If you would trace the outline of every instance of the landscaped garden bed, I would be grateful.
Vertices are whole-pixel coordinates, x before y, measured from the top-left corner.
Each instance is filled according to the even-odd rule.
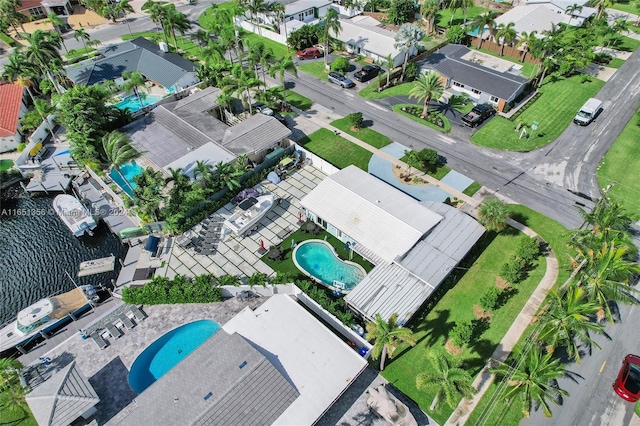
[[[451,125],[448,119],[441,113],[434,111],[430,111],[426,118],[424,119],[420,117],[423,107],[418,105],[410,104],[397,104],[392,106],[395,112],[438,131],[445,133],[449,132],[451,129]]]
[[[382,148],[391,143],[390,138],[384,135],[366,127],[355,129],[352,126],[348,117],[346,117],[333,121],[331,125],[358,139],[359,139],[376,148]]]

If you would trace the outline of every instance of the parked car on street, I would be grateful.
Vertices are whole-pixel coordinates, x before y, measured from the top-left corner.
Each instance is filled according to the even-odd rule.
[[[360,70],[354,73],[354,79],[361,82],[365,82],[379,75],[381,68],[377,65],[366,65]]]
[[[350,88],[355,86],[355,84],[352,80],[337,72],[330,72],[328,76],[328,80],[332,83],[337,84],[343,87],[344,88]]]
[[[640,397],[640,356],[629,354],[624,359],[617,378],[613,385],[614,390],[620,397],[629,402],[636,402]]]
[[[324,55],[324,53],[320,48],[316,47],[311,47],[307,48],[297,52],[297,57],[302,60],[307,59],[314,59],[325,56]]]
[[[464,125],[471,127],[475,127],[483,123],[487,119],[494,115],[497,111],[491,105],[487,104],[481,104],[475,106],[471,111],[463,116],[461,120]]]

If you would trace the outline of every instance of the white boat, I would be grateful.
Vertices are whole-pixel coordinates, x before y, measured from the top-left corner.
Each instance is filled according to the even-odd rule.
[[[86,233],[89,235],[93,235],[92,230],[96,228],[97,224],[87,208],[76,198],[67,194],[60,194],[53,199],[53,208],[65,224],[72,232],[77,237],[84,235]]]
[[[69,321],[85,312],[90,306],[90,300],[95,302],[100,300],[94,287],[89,285],[83,286],[62,294],[42,299],[17,313],[17,319],[0,329],[0,351],[10,349],[27,343],[34,338],[39,336],[41,332],[46,333]]]
[[[237,236],[243,236],[258,228],[258,223],[274,205],[277,200],[273,194],[267,194],[256,197],[247,198],[238,205],[232,215],[224,221],[224,227]]]

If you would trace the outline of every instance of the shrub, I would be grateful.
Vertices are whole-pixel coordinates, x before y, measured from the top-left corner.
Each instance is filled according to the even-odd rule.
[[[221,290],[217,285],[217,279],[211,274],[205,274],[195,278],[193,281],[183,276],[179,275],[175,276],[173,280],[163,277],[155,277],[143,287],[134,287],[124,288],[122,293],[124,302],[130,304],[152,305],[157,304],[198,303],[204,303],[217,302],[221,300]]]
[[[534,237],[523,237],[520,241],[519,245],[516,251],[516,256],[524,260],[525,262],[530,263],[534,261],[539,257],[541,253],[540,246],[540,242]]]
[[[341,72],[343,73],[348,71],[350,66],[349,60],[343,57],[339,57],[331,63],[331,70],[334,71]]]
[[[20,154],[25,149],[27,144],[25,143],[19,143],[17,146],[17,150]]]
[[[496,287],[492,286],[483,294],[479,301],[480,306],[487,311],[493,311],[496,307],[498,303],[502,291]]]
[[[423,165],[427,169],[431,169],[435,167],[439,162],[439,157],[438,152],[434,150],[429,148],[425,148],[418,152],[419,158]]]
[[[247,278],[247,279],[246,283],[252,287],[255,286],[259,285],[265,288],[268,281],[268,277],[267,274],[260,272],[255,272],[254,274]]]
[[[413,0],[393,0],[391,7],[388,14],[388,21],[395,25],[400,25],[407,22],[411,22],[414,18],[416,8]]]
[[[320,38],[320,34],[321,32],[319,27],[315,25],[303,25],[303,26],[295,30],[290,33],[287,39],[287,45],[293,49],[298,50],[298,51],[311,46],[317,44]]]
[[[363,121],[363,116],[361,112],[353,112],[355,113],[350,113],[347,117],[351,126],[358,129],[362,127]]]
[[[457,323],[451,332],[451,338],[457,346],[461,347],[469,343],[473,334],[473,326],[470,320]]]
[[[524,280],[526,276],[526,262],[522,259],[513,257],[504,264],[501,269],[500,276],[508,282],[512,284],[516,284]]]
[[[417,65],[413,62],[408,62],[405,71],[405,81],[411,81],[415,80],[419,72],[419,69]]]
[[[464,44],[467,35],[464,29],[460,25],[456,25],[448,29],[447,28],[445,35],[449,43],[456,44]]]

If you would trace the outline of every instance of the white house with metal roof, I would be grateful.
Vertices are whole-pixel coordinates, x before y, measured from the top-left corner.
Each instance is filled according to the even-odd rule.
[[[596,9],[591,7],[587,7],[585,1],[571,2],[553,2],[547,0],[539,2],[528,2],[528,4],[516,6],[495,19],[495,25],[503,24],[514,23],[514,28],[519,36],[524,32],[531,33],[533,30],[537,32],[538,37],[543,37],[543,32],[551,29],[553,25],[564,24],[578,27],[582,26],[587,19],[597,13]],[[570,7],[575,4],[581,8],[571,11]]]
[[[349,166],[325,179],[305,197],[300,202],[308,218],[322,226],[330,233],[373,262],[376,266],[344,299],[352,309],[370,320],[376,313],[387,319],[394,313],[398,314],[401,321],[408,321],[474,245],[484,232],[484,228],[471,217],[452,207],[438,202],[419,202],[388,184],[354,166]]]

